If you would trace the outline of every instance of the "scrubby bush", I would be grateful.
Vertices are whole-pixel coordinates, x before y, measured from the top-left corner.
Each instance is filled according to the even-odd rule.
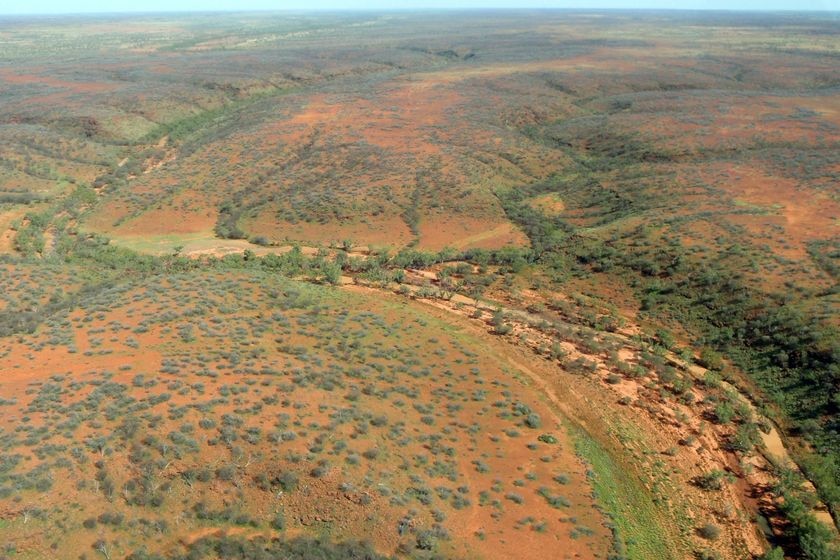
[[[722,490],[724,482],[731,482],[733,477],[731,474],[721,470],[714,470],[710,472],[696,477],[693,480],[695,485],[705,490]]]
[[[716,525],[711,523],[707,523],[698,529],[698,534],[703,538],[709,540],[716,540],[720,537],[721,533],[721,529]]]

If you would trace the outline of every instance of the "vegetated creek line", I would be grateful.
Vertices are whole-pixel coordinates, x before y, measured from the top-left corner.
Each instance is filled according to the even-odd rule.
[[[808,490],[815,495],[815,504],[812,513],[822,522],[836,532],[837,526],[825,504],[816,497],[816,489],[793,460],[787,447],[776,426],[768,419],[761,417],[771,426],[767,434],[759,430],[762,441],[761,454],[772,464],[782,464],[799,472],[807,482]],[[520,325],[530,329],[532,324],[538,323],[542,319],[529,312],[506,307],[496,302],[486,302],[453,292],[448,300],[432,298],[417,297],[419,301],[428,303],[436,302],[435,307],[457,314],[454,304],[469,306],[484,311],[494,312],[500,310],[509,318],[517,320]],[[406,283],[400,284],[393,283],[383,286],[369,284],[353,276],[341,275],[339,281],[340,286],[357,286],[380,292],[399,295],[399,287],[406,287],[409,291],[406,295],[413,297],[425,287]],[[511,360],[511,365],[525,374],[534,382],[551,402],[562,410],[562,402],[553,392],[547,382],[539,374]],[[671,352],[667,352],[664,357],[673,365],[697,379],[702,379],[709,370],[693,364],[688,364]],[[285,253],[297,246],[304,255],[313,256],[322,248],[290,244],[281,246],[255,247],[259,253]],[[751,398],[738,387],[722,380],[722,384],[735,393],[750,406],[753,412],[757,413],[755,405]],[[223,254],[231,254],[218,247],[214,249],[186,253],[184,256],[197,259],[203,256]],[[437,274],[432,271],[405,269],[404,272],[418,276],[433,283],[438,281]],[[634,343],[628,336],[618,333],[610,333],[632,347]],[[369,253],[349,251],[348,255],[366,258]],[[232,248],[232,252],[244,252],[242,245]]]
[[[816,489],[792,458],[776,426],[767,418],[760,416],[770,427],[768,433],[758,430],[762,441],[760,450],[765,459],[772,464],[781,464],[798,472],[805,480],[808,491],[815,496],[815,502],[811,512],[820,521],[834,531],[838,529],[827,507],[817,496]],[[492,304],[459,294],[455,294],[448,300],[418,298],[419,301],[436,302],[435,307],[455,314],[459,312],[450,303],[471,306],[480,310],[493,312],[500,309],[508,318],[519,318],[520,325],[538,322],[542,319],[526,311],[504,307],[500,304]],[[537,373],[508,357],[510,364],[530,378],[553,404],[562,411],[566,408],[544,379]],[[708,372],[706,368],[687,363],[670,351],[665,354],[665,358],[673,365],[697,379],[703,379]],[[359,283],[351,276],[341,276],[341,286],[360,285],[372,290],[400,294],[395,285],[380,287]],[[751,398],[738,387],[722,379],[721,385],[733,392],[749,406],[753,413],[758,414],[757,408]],[[399,286],[407,286],[410,291],[409,296],[414,297],[423,287],[409,284],[399,284]],[[610,333],[615,337],[621,339],[628,344],[634,343],[628,336],[618,333]],[[424,277],[431,279],[435,272],[422,271]]]

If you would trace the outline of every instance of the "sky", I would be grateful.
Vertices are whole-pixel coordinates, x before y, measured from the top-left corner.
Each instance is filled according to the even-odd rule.
[[[0,0],[0,14],[32,14],[141,12],[263,10],[303,9],[310,10],[364,9],[379,10],[395,9],[490,8],[585,8],[602,9],[606,8],[695,9],[766,10],[825,10],[840,11],[840,0]]]

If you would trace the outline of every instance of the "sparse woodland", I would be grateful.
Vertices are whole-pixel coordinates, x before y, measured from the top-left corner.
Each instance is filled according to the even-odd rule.
[[[515,12],[251,14],[0,20],[0,558],[224,559],[535,558],[836,560],[840,555],[840,230],[840,25],[825,14]]]

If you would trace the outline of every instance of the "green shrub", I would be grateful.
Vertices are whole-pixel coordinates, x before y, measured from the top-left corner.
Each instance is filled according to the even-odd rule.
[[[285,516],[283,512],[281,511],[275,514],[271,521],[271,527],[276,530],[280,531],[285,530],[286,526]]]
[[[702,538],[713,541],[718,539],[721,534],[721,529],[716,525],[711,523],[707,523],[698,529],[698,533]]]
[[[733,478],[731,474],[721,470],[714,470],[710,472],[696,477],[693,480],[695,485],[705,490],[722,490],[724,482],[731,482]]]

